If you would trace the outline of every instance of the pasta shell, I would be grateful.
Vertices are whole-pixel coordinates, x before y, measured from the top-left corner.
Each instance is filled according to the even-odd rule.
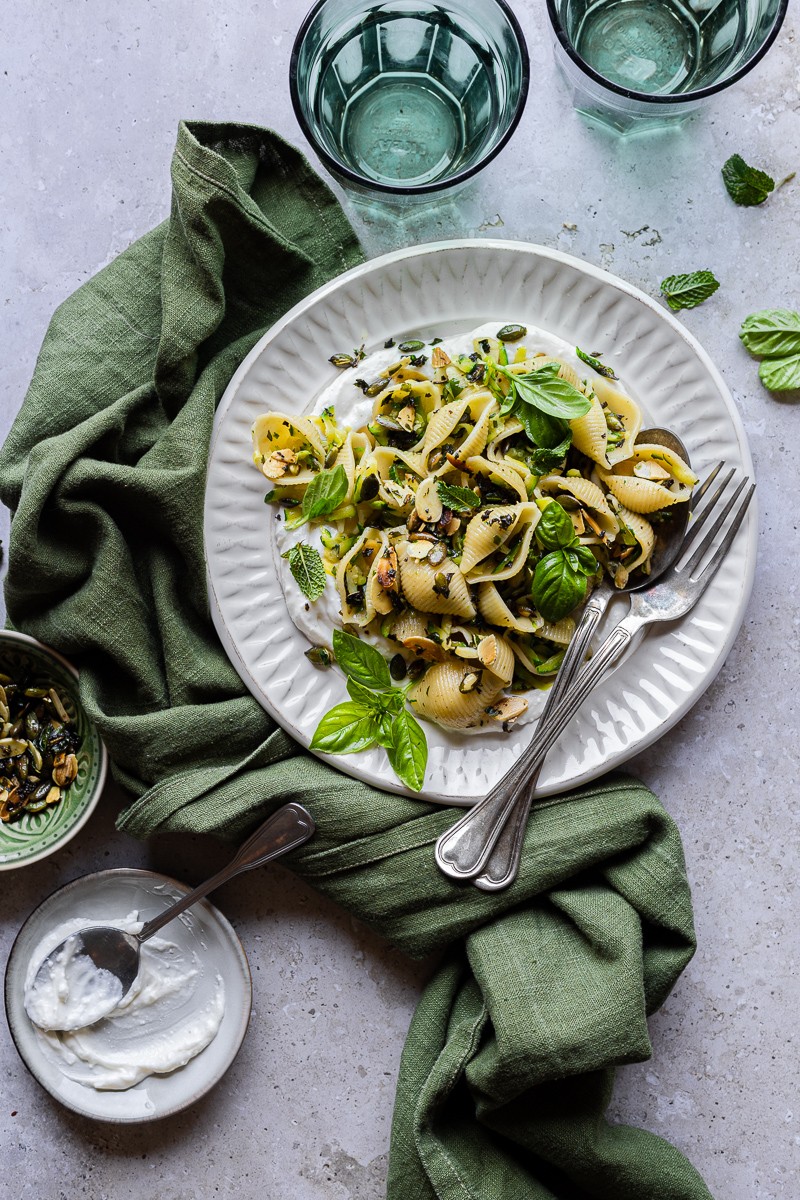
[[[641,566],[649,560],[655,544],[655,534],[652,526],[645,517],[626,508],[621,502],[616,501],[617,510],[621,525],[625,526],[631,530],[636,538],[638,545],[638,554],[625,561],[624,565],[628,573]]]
[[[493,703],[502,691],[502,685],[496,677],[485,670],[476,686],[466,693],[459,690],[466,676],[471,670],[470,664],[455,659],[432,665],[417,684],[410,689],[408,695],[417,715],[447,728],[460,729],[472,727],[482,723],[485,708]]]
[[[517,616],[508,608],[495,585],[489,582],[485,582],[478,585],[478,608],[485,621],[491,625],[530,634],[536,633],[543,624],[543,618],[537,614],[534,618]]]
[[[602,481],[615,497],[632,512],[645,514],[689,500],[693,486],[697,481],[697,477],[679,456],[662,446],[649,444],[635,446],[630,458],[618,464],[612,473],[599,470]],[[666,470],[673,477],[665,483],[635,475],[637,464],[651,462]]]
[[[432,452],[439,447],[452,444],[451,454],[462,460],[482,452],[487,442],[491,414],[496,407],[496,402],[489,390],[479,390],[441,407],[431,417],[422,440],[411,452],[417,456],[422,475],[429,473],[428,460]],[[449,469],[449,462],[445,460],[434,473]],[[464,424],[468,429],[463,433],[455,432]]]
[[[596,395],[609,411],[619,418],[624,428],[623,440],[617,447],[613,447],[607,451],[608,461],[613,464],[630,456],[642,425],[642,412],[636,401],[615,387],[607,380],[602,377],[594,380],[592,386]]]
[[[447,558],[435,566],[426,561],[413,558],[408,551],[409,543],[404,541],[397,544],[401,589],[407,601],[413,608],[423,612],[455,615],[468,620],[474,619],[476,613],[464,575],[458,566]],[[446,580],[446,591],[439,587],[437,576]]]
[[[376,615],[374,574],[377,561],[386,544],[386,535],[384,531],[368,527],[338,564],[336,575],[336,585],[339,596],[341,613],[343,622],[363,627],[368,624]],[[348,577],[349,572],[359,565],[366,579],[363,585],[363,608],[354,607],[348,599],[351,593]]]
[[[257,418],[252,428],[253,458],[256,465],[269,480],[293,486],[310,483],[324,466],[327,447],[323,435],[307,417],[290,416],[279,412],[269,412]],[[311,456],[313,466],[297,461],[299,452]]]
[[[512,680],[514,668],[514,653],[510,642],[501,636],[491,634],[478,645],[478,659],[484,668],[501,681],[503,686],[507,686]],[[490,643],[489,654],[484,653],[487,643]]]
[[[528,497],[525,485],[518,472],[508,467],[506,463],[496,462],[480,456],[474,456],[467,459],[464,464],[468,473],[485,475],[516,496],[523,502],[527,501]]]
[[[580,476],[566,476],[553,475],[540,478],[538,486],[543,493],[570,494],[578,500],[583,507],[591,511],[595,516],[596,523],[609,534],[617,534],[619,525],[601,489],[593,482]]]
[[[487,579],[499,582],[517,574],[526,560],[535,527],[539,520],[540,512],[536,504],[530,503],[485,509],[470,521],[465,536],[461,564],[461,568],[470,583],[477,583]],[[496,565],[484,561],[499,551],[521,532],[522,536],[511,563],[501,570],[496,569]]]

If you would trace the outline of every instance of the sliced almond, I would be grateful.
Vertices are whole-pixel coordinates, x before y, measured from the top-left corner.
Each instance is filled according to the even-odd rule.
[[[479,660],[484,666],[489,667],[496,661],[498,650],[496,636],[492,634],[480,640],[477,650],[477,655]]]
[[[461,520],[457,517],[452,517],[444,529],[444,532],[446,536],[450,537],[457,532],[461,525]]]
[[[408,557],[417,561],[422,561],[427,558],[433,546],[432,540],[422,539],[418,540],[410,541],[406,549]]]
[[[379,559],[376,566],[376,576],[380,587],[387,592],[399,592],[399,578],[397,552],[392,548],[387,548]]]
[[[653,461],[644,460],[634,463],[633,472],[636,477],[656,482],[660,482],[673,478],[668,471]]]
[[[434,523],[439,521],[443,512],[443,504],[437,490],[437,480],[431,476],[422,481],[416,492],[415,507],[417,514],[424,523]]]
[[[416,410],[412,404],[408,404],[401,409],[396,415],[396,419],[398,424],[408,431],[413,430],[416,417]]]
[[[431,361],[431,366],[435,369],[444,367],[450,364],[451,360],[447,353],[438,345],[432,348]]]
[[[402,640],[402,645],[424,660],[434,662],[440,662],[445,661],[446,656],[441,646],[431,639],[421,636],[413,636]]]
[[[274,451],[262,466],[263,473],[267,478],[275,480],[282,478],[288,471],[290,467],[296,463],[296,456],[293,450],[289,448],[285,448]]]
[[[507,696],[502,698],[485,710],[487,715],[494,720],[509,724],[515,721],[528,710],[528,702],[523,696]]]

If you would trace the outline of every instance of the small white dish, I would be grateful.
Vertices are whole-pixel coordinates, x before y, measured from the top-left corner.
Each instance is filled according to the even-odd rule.
[[[37,1033],[25,1012],[23,995],[25,978],[30,959],[42,939],[57,926],[75,917],[106,921],[137,911],[142,921],[151,918],[191,889],[186,885],[148,870],[122,868],[100,872],[75,880],[52,894],[30,915],[17,936],[6,967],[5,1000],[8,1023],[17,1050],[34,1077],[62,1105],[83,1116],[114,1123],[132,1123],[148,1121],[172,1115],[197,1101],[219,1081],[237,1055],[248,1025],[252,999],[252,981],[244,949],[228,920],[206,900],[198,903],[164,929],[164,937],[186,949],[195,951],[207,967],[219,973],[225,983],[225,1010],[219,1030],[212,1042],[185,1066],[167,1075],[150,1076],[126,1091],[97,1091],[65,1077],[43,1052]]]

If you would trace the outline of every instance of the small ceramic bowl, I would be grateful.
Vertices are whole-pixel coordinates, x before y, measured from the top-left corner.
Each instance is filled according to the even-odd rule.
[[[221,1026],[210,1044],[184,1066],[168,1074],[150,1076],[125,1091],[98,1090],[66,1077],[48,1052],[24,1008],[24,984],[31,958],[44,939],[62,924],[74,918],[110,922],[137,912],[139,920],[148,921],[190,890],[188,886],[148,870],[121,868],[81,877],[50,895],[28,918],[16,938],[6,967],[5,1000],[8,1023],[17,1051],[34,1077],[58,1102],[82,1116],[113,1123],[139,1123],[173,1115],[197,1101],[216,1084],[234,1061],[248,1026],[252,1000],[251,975],[243,947],[228,920],[207,901],[199,901],[157,935],[196,957],[202,970],[217,973],[225,984],[225,1002]]]
[[[0,630],[0,673],[15,678],[24,673],[43,683],[47,682],[56,688],[81,737],[81,746],[77,753],[79,773],[60,803],[39,813],[23,815],[18,821],[0,824],[0,870],[7,870],[27,865],[43,858],[61,848],[88,820],[102,792],[107,772],[107,754],[99,734],[78,701],[77,672],[70,663],[55,651],[23,633]]]

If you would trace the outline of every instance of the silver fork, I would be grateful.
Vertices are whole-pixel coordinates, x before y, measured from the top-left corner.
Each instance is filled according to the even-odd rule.
[[[494,789],[439,838],[435,852],[437,864],[446,875],[458,881],[475,880],[482,890],[500,890],[510,884],[516,876],[527,818],[538,772],[554,741],[570,721],[599,679],[621,656],[638,630],[653,623],[674,620],[688,613],[703,594],[720,567],[743,520],[756,486],[745,477],[718,511],[717,504],[732,475],[730,471],[687,534],[688,548],[652,587],[631,594],[631,607],[628,614],[610,633],[590,662],[581,670],[568,694],[565,686],[554,699],[546,720],[542,719],[531,744]],[[732,510],[734,515],[724,536],[705,566],[700,565]],[[493,859],[490,870],[482,874],[502,833],[504,850]],[[715,518],[702,541],[695,546],[696,534],[713,514]],[[503,830],[516,807],[515,821],[506,834]],[[685,561],[688,550],[694,550],[689,560]]]

